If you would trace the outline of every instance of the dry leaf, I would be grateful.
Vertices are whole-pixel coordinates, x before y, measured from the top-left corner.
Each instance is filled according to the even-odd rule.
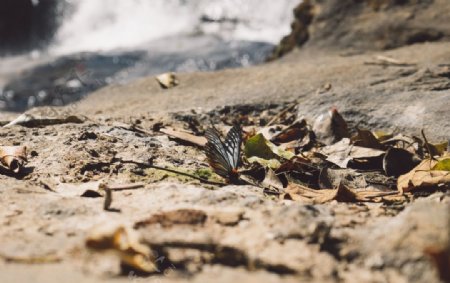
[[[261,186],[265,188],[270,190],[274,190],[278,192],[282,192],[284,189],[283,185],[279,178],[272,169],[268,168],[266,172],[266,175],[264,179],[261,184]]]
[[[277,134],[270,139],[272,143],[273,142],[277,144],[286,143],[296,140],[300,140],[304,138],[309,131],[309,129],[307,126],[306,120],[302,119],[294,122],[294,123]]]
[[[421,163],[412,170],[406,174],[402,175],[398,178],[397,185],[398,191],[402,193],[408,192],[420,189],[437,187],[438,186],[450,186],[450,172],[442,170],[432,170],[436,165],[439,161],[427,159],[422,161]]]
[[[2,127],[10,127],[16,125],[20,125],[26,127],[40,127],[52,125],[71,123],[83,123],[88,119],[85,117],[80,115],[76,115],[69,113],[65,113],[60,110],[56,108],[50,107],[38,107],[30,110],[18,116],[17,118]]]
[[[396,192],[386,192],[363,190],[350,190],[346,185],[341,184],[335,189],[314,190],[304,186],[296,184],[289,184],[281,198],[289,199],[311,203],[318,204],[329,202],[335,200],[339,202],[378,202],[382,200],[382,197],[389,196],[398,193]]]
[[[343,138],[350,137],[348,130],[347,123],[336,109],[332,108],[327,114],[323,114],[318,117],[315,121],[313,125],[313,130],[316,135],[317,139],[327,145],[329,145],[339,141]]]
[[[385,152],[380,150],[369,148],[364,147],[354,146],[350,144],[350,139],[344,138],[339,142],[329,146],[324,147],[318,150],[319,153],[326,156],[328,161],[337,165],[342,168],[347,168],[348,163],[352,160],[362,159],[366,160],[383,156]]]
[[[121,263],[141,272],[151,273],[158,270],[149,247],[140,243],[138,237],[133,230],[120,226],[118,227],[104,227],[91,233],[86,240],[86,246],[93,250],[100,251],[113,251],[119,256]]]
[[[364,188],[368,186],[366,181],[364,175],[352,169],[333,169],[324,167],[320,172],[319,179],[319,185],[321,189],[327,189],[331,188],[338,187],[340,183],[347,186],[351,187]]]
[[[397,177],[410,171],[421,162],[421,159],[416,155],[404,149],[398,148],[391,148],[387,150],[387,151],[383,159],[383,170],[387,176],[395,176]]]
[[[168,73],[164,73],[157,76],[156,75],[156,79],[162,88],[166,89],[174,87],[178,85],[179,83],[179,81],[177,77],[174,72],[170,72]]]
[[[367,130],[362,130],[357,128],[357,135],[353,136],[351,139],[354,145],[358,146],[371,148],[383,150],[384,149],[384,145],[382,145],[372,132]]]
[[[183,141],[200,147],[204,147],[206,145],[207,141],[206,137],[196,136],[194,135],[182,130],[177,130],[170,128],[165,127],[167,128],[161,128],[160,131],[161,132],[169,136]]]
[[[1,146],[0,149],[0,155],[1,163],[6,166],[12,171],[15,173],[19,173],[23,166],[26,161],[27,163],[27,150],[25,146]]]

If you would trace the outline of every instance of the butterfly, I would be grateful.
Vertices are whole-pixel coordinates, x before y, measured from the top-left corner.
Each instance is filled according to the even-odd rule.
[[[210,165],[217,174],[227,179],[231,182],[238,182],[238,173],[237,169],[240,164],[240,155],[242,139],[242,131],[239,125],[235,125],[228,133],[223,141],[220,134],[217,129],[213,128],[207,129],[205,135],[207,142],[205,146],[205,151]]]

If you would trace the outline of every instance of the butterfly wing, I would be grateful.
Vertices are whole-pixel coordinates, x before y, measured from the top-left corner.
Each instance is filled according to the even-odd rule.
[[[236,168],[238,167],[240,159],[240,148],[242,139],[241,130],[240,126],[234,126],[228,133],[223,143],[219,133],[216,129],[212,128],[207,130],[205,135],[208,141],[205,147],[206,153],[209,163],[214,169],[217,173],[223,177],[228,178],[232,177]]]
[[[242,137],[242,131],[240,127],[241,126],[235,125],[228,133],[225,140],[225,151],[226,149],[228,155],[228,159],[230,162],[230,166],[233,170],[234,169],[238,167],[240,162],[240,156]]]
[[[232,169],[231,165],[228,159],[229,154],[224,143],[222,141],[220,137],[220,133],[214,128],[210,128],[206,130],[205,136],[208,142],[205,147],[206,154],[210,165],[216,172],[218,174],[223,177],[228,178],[229,174]]]

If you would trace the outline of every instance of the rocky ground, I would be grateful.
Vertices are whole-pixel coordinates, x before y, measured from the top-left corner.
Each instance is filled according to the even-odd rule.
[[[296,50],[279,60],[255,67],[204,73],[178,74],[180,86],[165,90],[151,77],[123,85],[103,88],[75,104],[60,108],[37,108],[28,113],[34,117],[44,117],[40,121],[0,128],[3,145],[26,145],[29,152],[29,161],[21,174],[16,175],[2,168],[0,195],[0,240],[0,277],[2,282],[181,282],[188,279],[194,282],[216,281],[277,282],[441,282],[435,259],[439,253],[448,261],[450,196],[448,191],[413,195],[407,201],[310,204],[277,198],[256,187],[245,185],[216,186],[182,175],[145,166],[150,161],[159,166],[177,169],[199,177],[211,176],[204,152],[199,148],[173,140],[158,130],[162,125],[201,131],[212,121],[219,126],[230,125],[234,118],[244,116],[253,124],[263,124],[286,109],[293,115],[313,119],[331,107],[337,107],[351,127],[355,126],[418,135],[423,128],[429,139],[436,142],[450,139],[450,42],[416,44],[387,51],[354,52],[308,48]],[[128,253],[99,252],[90,235],[99,229],[114,231],[115,227],[124,227],[116,231],[117,241],[130,250],[152,250],[152,262],[158,263],[158,269],[146,275],[119,264]],[[17,113],[2,113],[0,119],[4,125],[16,118]],[[106,186],[112,189],[112,197],[98,188]],[[139,244],[132,240],[132,233],[142,238]],[[113,200],[105,207],[105,200]],[[291,102],[296,108],[287,108]]]

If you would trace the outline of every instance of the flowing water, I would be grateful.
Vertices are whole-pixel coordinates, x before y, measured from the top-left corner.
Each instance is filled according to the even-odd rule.
[[[263,62],[274,46],[283,36],[289,33],[293,9],[300,1],[296,0],[114,0],[67,0],[60,3],[60,24],[55,35],[45,50],[34,50],[27,54],[0,58],[0,109],[22,111],[30,107],[41,105],[63,105],[79,99],[83,96],[103,86],[114,83],[122,83],[141,77],[169,71],[181,72],[212,71],[225,68],[244,67]]]

